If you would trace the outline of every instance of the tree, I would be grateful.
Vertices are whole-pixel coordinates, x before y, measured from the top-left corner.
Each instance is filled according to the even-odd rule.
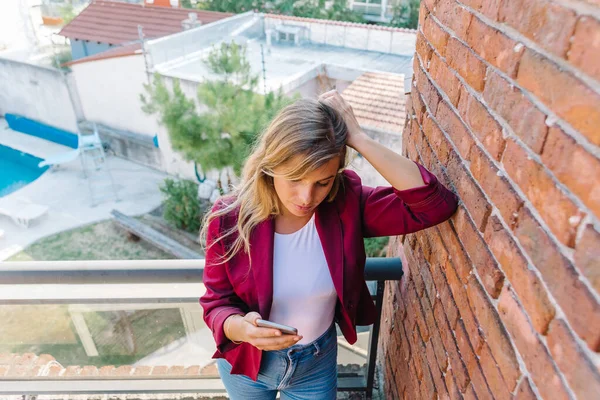
[[[393,6],[393,14],[392,19],[390,22],[390,26],[403,28],[416,29],[418,28],[419,11],[420,5],[420,0],[408,0],[405,2],[399,3]]]
[[[155,75],[152,84],[145,86],[148,97],[141,95],[142,109],[148,114],[158,114],[160,123],[166,126],[174,149],[182,154],[185,159],[200,164],[203,170],[222,169],[233,166],[234,173],[239,176],[244,162],[259,134],[280,109],[294,100],[283,95],[281,90],[263,95],[256,93],[259,78],[251,73],[250,65],[246,58],[246,48],[235,43],[223,43],[210,52],[205,62],[212,72],[219,75],[222,79],[200,83],[197,90],[197,100],[206,107],[207,111],[199,113],[195,101],[186,97],[178,80],[174,80],[172,91],[168,89],[162,77]]]
[[[272,1],[260,0],[205,0],[197,4],[197,8],[213,11],[236,13],[241,13],[253,10],[260,12],[268,12],[278,14],[310,18],[336,20],[354,22],[366,22],[361,14],[351,10],[348,6],[348,0],[333,0],[333,4],[329,9],[325,9],[325,0],[306,0],[302,1],[288,0],[276,0]]]

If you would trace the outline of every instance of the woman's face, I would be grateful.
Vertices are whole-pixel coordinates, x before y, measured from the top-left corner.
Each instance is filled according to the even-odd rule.
[[[296,181],[278,177],[273,177],[275,190],[283,207],[283,214],[290,214],[297,217],[306,217],[312,215],[316,208],[328,195],[331,189],[340,164],[339,156],[332,159],[320,168],[307,173],[302,179]],[[279,167],[274,170],[275,173],[280,173],[301,160],[296,158],[290,162],[290,166],[286,165]]]

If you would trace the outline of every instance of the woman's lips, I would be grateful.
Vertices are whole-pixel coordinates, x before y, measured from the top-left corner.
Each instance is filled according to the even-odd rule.
[[[294,204],[296,208],[300,211],[305,212],[310,211],[312,207],[308,206],[309,207],[305,207]]]

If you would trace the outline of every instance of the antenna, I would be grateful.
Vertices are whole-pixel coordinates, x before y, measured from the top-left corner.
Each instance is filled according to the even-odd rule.
[[[265,96],[267,94],[266,77],[265,61],[263,44],[260,45],[261,49],[261,60],[262,64],[263,80],[264,92]]]
[[[149,68],[148,63],[147,54],[144,37],[143,29],[142,25],[138,25],[138,35],[140,39],[141,44],[142,52],[144,59],[147,81],[148,85],[152,84],[151,83],[151,80],[149,74]]]

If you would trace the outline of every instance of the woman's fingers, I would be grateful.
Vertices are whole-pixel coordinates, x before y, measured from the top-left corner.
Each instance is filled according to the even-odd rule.
[[[282,337],[272,338],[259,338],[255,340],[252,344],[256,347],[262,350],[277,350],[286,348],[290,347],[298,342],[302,338],[292,335],[283,335]]]
[[[249,327],[249,331],[248,332],[249,336],[256,338],[279,337],[283,334],[277,329],[271,328],[258,327],[252,326],[253,327]]]

